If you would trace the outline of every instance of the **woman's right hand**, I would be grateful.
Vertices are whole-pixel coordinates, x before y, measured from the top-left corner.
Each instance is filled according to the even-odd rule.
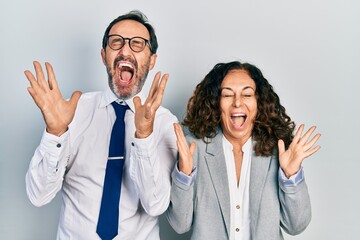
[[[193,169],[193,154],[195,150],[196,146],[196,145],[193,141],[189,146],[187,142],[181,127],[179,123],[174,123],[174,129],[177,139],[177,144],[179,155],[178,170],[189,176],[191,173]]]

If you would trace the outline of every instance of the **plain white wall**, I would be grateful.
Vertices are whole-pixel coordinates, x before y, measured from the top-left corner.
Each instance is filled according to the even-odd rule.
[[[39,208],[32,206],[26,197],[24,177],[31,157],[40,140],[44,126],[42,117],[27,91],[28,83],[23,73],[27,69],[32,69],[32,60],[52,62],[64,97],[69,97],[73,90],[90,91],[107,88],[107,76],[100,57],[102,35],[109,22],[119,15],[134,9],[141,9],[155,27],[159,41],[158,61],[156,67],[149,75],[150,80],[158,69],[171,74],[163,104],[182,119],[187,101],[195,86],[216,63],[235,60],[247,61],[258,66],[273,85],[290,115],[297,124],[305,123],[307,127],[315,123],[322,135],[319,142],[323,149],[305,161],[304,167],[312,202],[313,216],[311,223],[304,233],[296,237],[285,236],[289,239],[317,240],[359,239],[360,190],[358,173],[360,166],[357,150],[360,146],[359,126],[360,109],[357,97],[360,86],[359,62],[360,54],[360,3],[355,0],[304,0],[300,1],[278,0],[264,1],[237,0],[207,1],[203,0],[163,1],[118,0],[92,1],[13,0],[0,2],[0,87],[1,136],[0,144],[0,239],[31,240],[47,240],[55,238],[59,209],[59,197],[46,206]],[[185,236],[176,236],[165,220],[161,218],[161,239],[185,239]]]

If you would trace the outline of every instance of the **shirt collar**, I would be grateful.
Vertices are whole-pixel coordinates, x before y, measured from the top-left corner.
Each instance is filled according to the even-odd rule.
[[[242,150],[244,153],[252,151],[252,137],[250,137],[245,143],[242,147]],[[223,142],[224,146],[228,149],[231,149],[232,152],[233,148],[232,144],[228,141],[224,135],[223,136]]]
[[[252,137],[250,137],[243,146],[242,148],[243,152],[251,152],[252,150]]]
[[[99,104],[99,108],[104,108],[111,104],[114,101],[118,101],[116,102],[123,101],[119,99],[118,99],[114,93],[112,92],[110,88],[107,88],[103,93]],[[129,99],[123,100],[126,104],[127,105],[128,105],[131,110],[131,111],[135,112],[135,108],[134,106],[133,99],[135,96],[139,96],[141,100],[142,105],[143,104],[146,98],[144,96],[141,90],[138,94],[133,97]]]

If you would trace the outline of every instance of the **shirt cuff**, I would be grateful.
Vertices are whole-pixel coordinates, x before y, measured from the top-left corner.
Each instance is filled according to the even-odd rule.
[[[49,133],[45,131],[42,137],[40,145],[41,146],[41,150],[48,153],[52,155],[60,155],[61,152],[67,143],[68,139],[69,132],[68,131],[58,137]]]
[[[176,162],[172,175],[177,181],[186,186],[191,186],[195,180],[197,175],[197,171],[196,167],[194,168],[189,176],[180,171],[179,172],[178,165]]]
[[[279,180],[281,184],[287,187],[297,186],[299,184],[304,180],[304,172],[302,166],[300,169],[297,173],[293,175],[289,178],[286,177],[285,174],[281,168],[279,166]]]
[[[153,155],[156,148],[155,140],[154,137],[154,133],[151,133],[148,137],[144,138],[139,138],[133,137],[131,141],[131,146],[136,149],[135,150],[137,154],[136,155],[140,157],[144,157],[148,158],[152,156]]]
[[[46,158],[50,168],[56,170],[58,165],[58,162],[64,152],[64,150],[66,147],[68,143],[69,137],[69,131],[66,132],[60,136],[56,136],[49,133],[45,130],[40,143],[38,150],[41,155],[42,156],[49,156]],[[39,158],[40,161],[43,157]]]

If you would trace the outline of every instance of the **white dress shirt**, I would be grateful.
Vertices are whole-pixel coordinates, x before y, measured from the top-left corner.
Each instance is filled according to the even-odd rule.
[[[223,136],[223,147],[228,176],[228,182],[230,197],[230,233],[229,240],[250,240],[250,228],[249,197],[250,175],[251,158],[252,150],[252,142],[250,137],[242,147],[243,155],[239,184],[238,184],[232,144]]]
[[[58,230],[57,239],[93,240],[99,238],[96,232],[97,223],[101,201],[112,126],[116,117],[111,102],[116,101],[116,96],[109,89],[103,92],[94,92],[83,94],[79,100],[74,118],[69,127],[68,131],[59,137],[44,132],[41,142],[35,152],[26,175],[26,191],[31,202],[38,207],[50,202],[61,189],[62,201]],[[126,102],[130,109],[126,112],[125,119],[126,130],[125,137],[125,160],[120,200],[118,236],[114,239],[130,240],[159,239],[159,229],[157,216],[163,213],[168,207],[171,187],[170,174],[175,164],[177,151],[176,138],[173,128],[173,123],[177,121],[176,117],[163,107],[159,108],[156,113],[153,133],[145,139],[135,139],[134,108],[132,98]],[[142,103],[146,100],[142,98]]]

